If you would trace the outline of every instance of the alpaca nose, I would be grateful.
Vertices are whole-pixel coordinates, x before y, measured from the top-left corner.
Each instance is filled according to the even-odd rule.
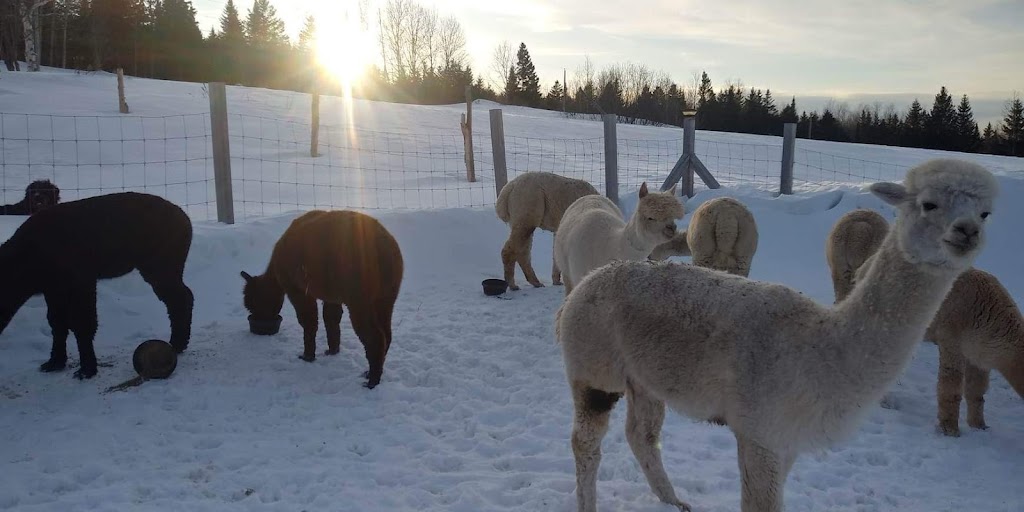
[[[975,237],[979,234],[980,230],[979,226],[975,223],[967,221],[963,221],[954,225],[954,231],[958,234],[968,239]]]

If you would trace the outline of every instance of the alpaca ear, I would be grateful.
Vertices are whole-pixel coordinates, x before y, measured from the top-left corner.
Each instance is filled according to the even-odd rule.
[[[244,271],[241,271],[240,275],[247,283],[251,281],[253,278],[251,275]]]
[[[675,195],[678,183],[676,183],[668,190],[669,194],[674,196]]]
[[[896,183],[886,182],[879,182],[871,185],[869,189],[874,195],[891,205],[896,206],[907,200],[908,194],[904,186]]]
[[[640,188],[639,193],[639,198],[644,198],[647,194],[648,196],[648,189],[646,183],[647,182],[643,182]]]

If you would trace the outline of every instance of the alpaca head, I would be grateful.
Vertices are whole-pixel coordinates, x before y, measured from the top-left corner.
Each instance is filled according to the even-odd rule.
[[[255,318],[267,320],[277,318],[283,306],[285,296],[283,290],[275,278],[268,273],[254,277],[242,270],[241,275],[245,282],[243,290],[243,303],[245,307]]]
[[[676,233],[676,220],[683,218],[685,214],[685,206],[674,194],[677,187],[673,186],[669,191],[649,193],[645,181],[639,191],[639,202],[634,217],[640,228],[640,232],[653,246],[672,240]]]
[[[48,180],[38,180],[29,184],[25,193],[25,199],[29,209],[29,213],[33,214],[56,204],[59,202],[59,188]]]
[[[871,186],[872,193],[897,208],[899,213],[893,231],[899,248],[908,262],[915,264],[923,264],[960,272],[970,266],[984,244],[984,223],[992,211],[994,201],[998,193],[998,183],[990,172],[979,165],[966,161],[950,159],[936,159],[921,164],[909,170],[902,185],[893,183],[877,183]]]

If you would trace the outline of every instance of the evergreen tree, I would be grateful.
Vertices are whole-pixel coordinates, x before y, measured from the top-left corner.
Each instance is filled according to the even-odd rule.
[[[311,15],[308,15],[305,20],[304,25],[298,36],[298,40],[297,49],[301,52],[306,53],[314,51],[315,49],[317,34],[317,27],[315,18]]]
[[[222,74],[222,80],[231,83],[243,83],[243,69],[246,52],[246,39],[244,26],[233,0],[228,0],[220,18],[220,32],[213,42],[212,48],[213,58],[216,63],[216,67]]]
[[[248,14],[245,24],[246,34],[249,44],[260,49],[268,49],[288,45],[288,38],[286,34],[284,22],[279,18],[275,7],[267,0],[255,0],[253,5]]]
[[[276,10],[269,0],[255,0],[245,22],[246,38],[249,47],[244,64],[249,76],[249,83],[266,87],[284,87],[288,81],[284,63],[292,63],[291,50],[283,21],[278,16]]]
[[[162,65],[163,77],[179,80],[192,80],[199,79],[198,72],[202,70],[197,64],[202,41],[202,34],[195,19],[196,11],[188,0],[163,0],[156,13],[154,24],[154,35],[160,43],[157,49],[159,59]]]
[[[624,108],[624,103],[623,92],[619,80],[616,78],[605,83],[597,99],[598,104],[603,114],[619,114],[623,112]]]
[[[720,124],[717,116],[717,100],[716,95],[712,87],[712,83],[706,72],[702,72],[700,84],[697,93],[697,123],[702,129],[711,130],[715,130],[720,128]]]
[[[968,97],[965,93],[962,97],[956,113],[956,149],[960,151],[974,152],[980,144],[980,136],[978,126],[974,119],[971,105]]]
[[[796,107],[795,97],[793,97],[790,104],[783,108],[780,115],[780,121],[784,123],[797,123],[798,119]]]
[[[515,73],[517,84],[517,93],[520,104],[530,106],[538,106],[541,98],[541,94],[538,76],[534,65],[527,49],[525,43],[521,43],[517,53],[517,61],[515,65]]]
[[[1001,145],[1001,139],[999,135],[999,131],[993,127],[992,123],[988,123],[982,134],[981,151],[985,153],[994,154],[1000,153]]]
[[[921,147],[924,140],[926,121],[928,116],[917,99],[914,99],[903,124],[903,131],[901,139],[902,145],[910,147]]]
[[[245,28],[233,0],[228,0],[219,21],[220,23],[220,32],[219,37],[224,41],[229,43],[244,44],[245,40]]]
[[[504,93],[505,100],[507,104],[515,104],[519,95],[519,89],[517,77],[514,66],[510,66],[508,75],[507,75]]]
[[[557,79],[548,93],[546,98],[547,104],[547,108],[554,110],[561,110],[562,106],[562,99],[565,93],[564,89],[561,83]]]
[[[943,86],[935,97],[931,112],[924,124],[925,128],[925,138],[924,144],[928,147],[947,150],[956,150],[957,130],[957,114],[952,102],[952,97],[948,94],[947,89]]]
[[[1009,155],[1014,156],[1024,156],[1024,105],[1019,96],[1015,95],[1013,99],[1008,103],[1004,111],[1005,115],[1002,125],[1002,135]]]

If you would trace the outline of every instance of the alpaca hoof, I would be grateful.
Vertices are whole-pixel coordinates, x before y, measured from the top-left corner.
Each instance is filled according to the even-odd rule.
[[[369,370],[365,371],[361,374],[362,378],[367,379],[368,379],[369,375]]]
[[[74,379],[82,380],[86,379],[90,379],[98,374],[96,368],[90,369],[81,368],[73,373]]]
[[[509,286],[509,290],[513,291],[517,291],[521,289],[520,288],[518,285],[512,284],[510,282]]]
[[[171,345],[174,349],[176,353],[180,354],[184,352],[187,348],[188,347],[188,343],[171,343]]]
[[[945,424],[947,425],[940,425],[939,429],[942,434],[949,437],[960,437],[960,433],[959,429],[957,425],[951,425]]]
[[[552,284],[554,286],[561,286],[564,284],[560,281],[553,281]]]
[[[980,422],[976,422],[968,421],[968,425],[972,428],[978,430],[988,430],[989,427],[982,421]]]
[[[304,355],[299,355],[298,358],[304,361],[309,362],[314,362],[316,358],[315,354],[307,356],[308,355],[302,354]]]
[[[545,286],[544,284],[540,282],[535,282],[537,283],[531,283],[532,286],[536,288],[541,288]]]
[[[364,387],[368,389],[373,389],[380,383],[372,383],[369,381],[363,383],[363,387]]]
[[[340,353],[340,348],[327,348],[329,349],[325,350],[324,355],[333,356],[331,355],[336,355]]]
[[[680,512],[692,512],[691,508],[689,504],[683,501],[678,499],[671,500],[665,503],[676,506]]]
[[[52,359],[40,365],[40,371],[46,373],[55,372],[63,370],[66,366],[66,361],[56,361]]]

